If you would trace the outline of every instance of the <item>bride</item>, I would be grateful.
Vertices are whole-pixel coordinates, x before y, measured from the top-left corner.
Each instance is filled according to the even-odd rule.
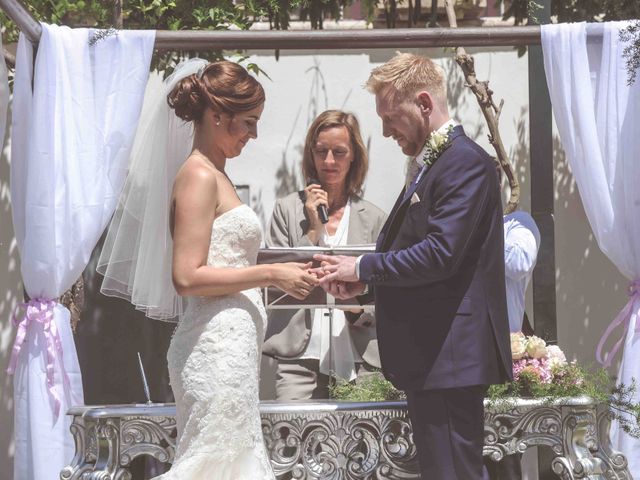
[[[168,367],[177,410],[178,445],[171,470],[155,480],[274,480],[262,436],[258,395],[260,356],[267,318],[258,288],[273,285],[298,298],[304,298],[318,282],[309,272],[310,265],[295,263],[255,265],[262,236],[260,224],[255,212],[241,202],[225,170],[226,159],[238,156],[248,141],[257,137],[257,127],[266,99],[262,86],[239,65],[228,61],[208,63],[198,59],[182,63],[159,90],[164,98],[146,97],[126,185],[118,209],[112,221],[98,267],[105,276],[102,292],[127,298],[150,317],[166,320],[180,318],[168,351]],[[191,153],[185,150],[193,134]]]

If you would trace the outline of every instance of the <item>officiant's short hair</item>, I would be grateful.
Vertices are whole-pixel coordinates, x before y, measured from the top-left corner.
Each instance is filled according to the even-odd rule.
[[[305,181],[318,177],[313,157],[313,149],[320,132],[330,128],[339,127],[345,127],[349,134],[354,157],[346,179],[346,188],[349,195],[360,194],[368,169],[368,153],[362,138],[358,121],[354,114],[337,110],[328,110],[321,113],[314,121],[308,129],[303,152],[302,171]]]
[[[446,102],[447,98],[447,91],[444,70],[430,59],[426,57],[409,53],[397,52],[393,58],[372,70],[370,76],[365,85],[370,92],[377,94],[389,86],[393,87],[402,98],[407,98],[423,89],[427,91],[441,101]]]

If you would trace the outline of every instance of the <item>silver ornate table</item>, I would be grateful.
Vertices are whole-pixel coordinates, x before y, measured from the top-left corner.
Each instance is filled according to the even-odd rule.
[[[290,403],[262,402],[261,407],[263,434],[277,478],[343,480],[420,478],[405,402],[355,403],[308,402]],[[546,445],[551,448],[555,456],[551,466],[562,480],[582,479],[631,480],[625,456],[612,450],[608,437],[609,417],[606,408],[596,406],[587,398],[571,398],[551,404],[538,400],[517,399],[500,405],[487,405],[485,416],[485,441],[484,454],[497,461],[507,455],[523,451],[532,446]],[[76,444],[76,453],[72,461],[60,474],[62,480],[130,480],[129,468],[133,458],[148,454],[162,462],[172,462],[176,437],[174,404],[136,405],[74,407],[67,413],[75,418],[71,428]]]

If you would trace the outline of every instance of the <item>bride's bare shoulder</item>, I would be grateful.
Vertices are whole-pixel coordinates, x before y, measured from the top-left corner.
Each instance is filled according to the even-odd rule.
[[[175,187],[185,186],[190,188],[196,185],[204,187],[215,188],[218,180],[221,174],[206,158],[199,154],[194,153],[190,155],[180,168],[175,179]]]

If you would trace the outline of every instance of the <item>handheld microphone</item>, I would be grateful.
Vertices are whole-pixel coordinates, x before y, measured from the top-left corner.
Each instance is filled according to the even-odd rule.
[[[326,205],[321,204],[317,206],[317,210],[321,223],[324,224],[328,223],[328,211]],[[321,185],[320,181],[314,178],[309,179],[309,180],[307,185],[316,184],[321,186]]]

